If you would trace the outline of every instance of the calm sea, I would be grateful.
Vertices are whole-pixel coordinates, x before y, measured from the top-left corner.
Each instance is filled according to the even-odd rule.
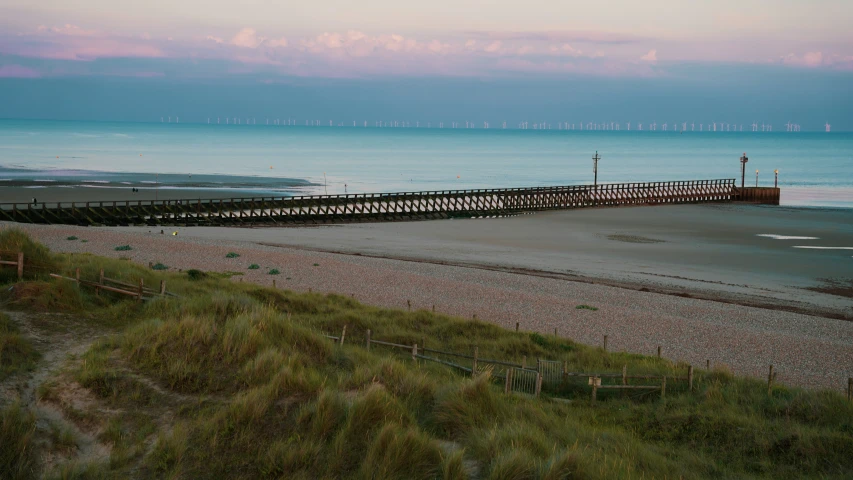
[[[758,185],[773,186],[774,169],[778,169],[783,204],[853,207],[853,133],[735,133],[520,130],[377,128],[183,124],[0,120],[0,180],[35,178],[44,180],[76,170],[93,171],[73,173],[82,180],[99,172],[135,173],[133,182],[153,182],[156,174],[197,175],[225,175],[257,179],[263,190],[283,192],[288,184],[284,182],[279,190],[277,179],[303,179],[316,185],[302,188],[315,193],[378,192],[584,184],[593,182],[592,155],[599,151],[599,183],[731,178],[740,178],[739,158],[745,151],[748,159],[746,184],[755,185],[755,170],[759,170]],[[223,187],[231,186],[225,177]]]

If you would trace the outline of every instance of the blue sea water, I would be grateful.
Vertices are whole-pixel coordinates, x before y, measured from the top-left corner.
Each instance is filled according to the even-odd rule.
[[[328,127],[135,123],[17,120],[0,120],[0,181],[31,176],[45,180],[71,170],[134,173],[136,181],[155,181],[155,174],[196,175],[225,175],[243,178],[235,186],[249,178],[257,179],[262,190],[277,191],[277,178],[302,179],[315,184],[301,189],[312,193],[381,192],[560,185],[593,183],[592,154],[599,152],[599,183],[740,178],[739,157],[745,152],[748,157],[746,184],[754,186],[756,169],[760,186],[773,186],[774,170],[778,169],[783,204],[853,207],[853,133],[806,133],[593,131]],[[76,172],[84,180],[88,172]],[[222,186],[231,186],[227,177]]]

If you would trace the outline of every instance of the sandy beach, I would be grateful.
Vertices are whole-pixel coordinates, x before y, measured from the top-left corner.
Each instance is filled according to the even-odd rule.
[[[163,236],[157,228],[92,228],[61,226],[21,226],[56,251],[124,257],[144,264],[162,262],[174,270],[194,268],[244,273],[232,278],[299,291],[313,290],[353,296],[364,303],[399,308],[423,308],[493,322],[506,327],[562,335],[588,344],[600,344],[608,334],[608,348],[652,355],[660,345],[665,357],[699,366],[724,364],[741,374],[763,376],[771,363],[782,381],[795,385],[841,389],[853,371],[853,322],[847,321],[851,298],[808,289],[826,285],[825,279],[849,279],[853,266],[851,251],[795,247],[853,246],[853,211],[796,209],[727,205],[605,209],[553,212],[507,218],[373,224],[309,228],[230,229],[226,228],[168,228]],[[114,246],[129,244],[134,250],[117,253]],[[762,234],[818,239],[777,239]],[[598,307],[597,311],[577,309],[578,304]],[[229,251],[239,252],[240,258],[224,258]],[[261,265],[260,270],[246,270],[252,262]],[[266,274],[275,267],[282,275]],[[72,234],[81,240],[65,240]]]

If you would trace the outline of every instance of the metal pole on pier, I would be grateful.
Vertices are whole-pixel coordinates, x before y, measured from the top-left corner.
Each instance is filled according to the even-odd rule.
[[[779,170],[777,169],[775,170],[774,171],[775,176],[774,181],[774,188],[778,188],[778,176]]]
[[[597,187],[597,164],[601,157],[599,156],[597,150],[592,158],[594,162],[594,186]]]
[[[742,183],[741,188],[743,189],[745,186],[745,166],[748,161],[748,156],[747,158],[745,151],[742,157],[740,157],[740,161],[742,165]]]

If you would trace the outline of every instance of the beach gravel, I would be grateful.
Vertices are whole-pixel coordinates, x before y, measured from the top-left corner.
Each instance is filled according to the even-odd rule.
[[[713,365],[727,365],[733,372],[764,378],[771,363],[782,383],[815,388],[844,389],[853,369],[853,322],[622,288],[485,269],[311,251],[295,248],[264,246],[256,243],[190,238],[191,229],[151,229],[149,233],[127,233],[105,228],[25,225],[21,227],[56,252],[89,253],[115,258],[127,258],[144,265],[162,263],[171,269],[240,272],[232,281],[245,281],[270,286],[275,278],[278,287],[298,291],[329,292],[349,296],[368,304],[405,309],[409,300],[415,309],[435,309],[439,312],[488,321],[513,330],[517,321],[523,331],[557,334],[586,344],[601,345],[604,335],[608,335],[608,349],[654,355],[660,345],[666,358],[703,368],[708,360]],[[114,251],[118,245],[131,245],[131,251]],[[590,305],[599,310],[577,309],[577,305]],[[239,253],[239,258],[225,258],[229,252]],[[279,269],[281,275],[268,275],[270,269]],[[259,264],[259,270],[248,270],[250,264]],[[74,235],[80,240],[65,240]]]

